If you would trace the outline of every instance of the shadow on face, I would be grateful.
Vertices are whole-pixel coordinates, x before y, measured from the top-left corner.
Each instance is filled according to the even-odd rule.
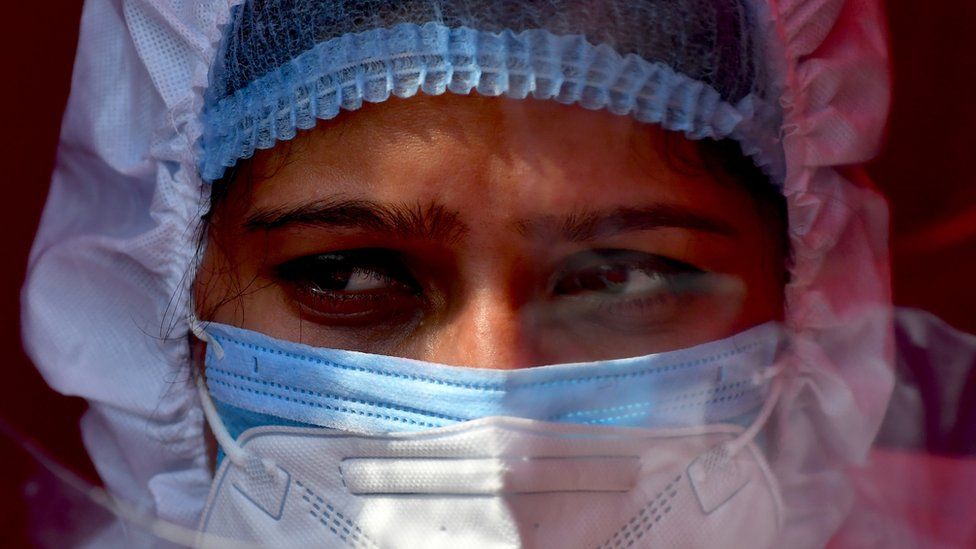
[[[248,161],[233,179],[219,182],[209,222],[208,243],[195,288],[200,317],[311,345],[400,356],[459,366],[503,368],[626,357],[680,348],[716,339],[781,316],[784,261],[780,223],[770,221],[746,187],[712,170],[694,167],[703,162],[694,143],[633,119],[551,102],[447,95],[387,101],[346,114]]]

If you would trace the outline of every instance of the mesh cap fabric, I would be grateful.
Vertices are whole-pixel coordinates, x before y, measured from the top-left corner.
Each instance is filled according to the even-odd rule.
[[[232,11],[214,67],[206,100],[200,171],[204,179],[215,180],[234,163],[314,125],[318,119],[332,119],[342,110],[356,110],[365,102],[382,102],[392,97],[450,93],[547,99],[634,117],[695,138],[736,137],[761,166],[772,166],[775,155],[749,127],[769,88],[752,11],[739,0],[567,0],[482,2],[475,0],[376,1],[248,0]],[[774,133],[779,120],[767,107],[762,125]]]

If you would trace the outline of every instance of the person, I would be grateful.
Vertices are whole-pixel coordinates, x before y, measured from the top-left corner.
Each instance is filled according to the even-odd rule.
[[[89,399],[83,430],[92,458],[112,495],[163,521],[200,531],[194,542],[345,546],[824,546],[848,520],[853,503],[847,468],[864,460],[884,415],[893,383],[885,205],[856,165],[874,154],[889,106],[886,45],[880,8],[870,0],[790,2],[718,1],[391,2],[274,0],[176,5],[152,1],[88,0],[57,168],[25,291],[25,345],[53,388]],[[152,544],[151,534],[106,528],[94,543]]]

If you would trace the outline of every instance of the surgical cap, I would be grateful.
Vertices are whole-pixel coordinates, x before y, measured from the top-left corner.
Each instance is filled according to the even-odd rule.
[[[210,485],[201,403],[190,379],[189,298],[205,230],[201,217],[209,206],[210,182],[236,162],[339,111],[393,95],[452,92],[521,97],[529,94],[654,122],[692,137],[731,137],[779,182],[787,202],[793,258],[784,321],[791,333],[793,358],[771,436],[771,464],[782,488],[789,525],[778,546],[817,546],[842,522],[850,504],[843,468],[864,459],[884,414],[892,386],[892,356],[885,202],[852,166],[875,154],[889,106],[886,30],[878,0],[431,1],[240,1],[87,0],[56,167],[22,295],[24,347],[52,387],[90,402],[82,427],[86,445],[107,488],[118,498],[165,520],[193,527],[200,514]]]
[[[205,132],[202,141],[201,173],[205,179],[215,179],[236,162],[315,125],[317,119],[332,119],[342,110],[356,110],[365,102],[381,102],[390,98],[449,93],[548,99],[633,117],[696,138],[738,137],[760,165],[777,170],[780,151],[773,148],[779,125],[778,111],[769,104],[770,83],[762,59],[765,42],[756,22],[766,14],[750,10],[742,0],[549,1],[485,2],[473,0],[392,2],[361,0],[322,2],[295,0],[252,0],[234,8],[211,74],[204,115]]]

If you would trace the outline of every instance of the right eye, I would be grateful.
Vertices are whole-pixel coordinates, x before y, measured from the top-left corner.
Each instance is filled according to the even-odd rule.
[[[422,302],[420,288],[396,252],[380,249],[355,249],[307,256],[289,261],[275,268],[276,276],[286,283],[293,297],[312,317],[326,324],[365,324],[387,322],[407,313],[416,312]]]

